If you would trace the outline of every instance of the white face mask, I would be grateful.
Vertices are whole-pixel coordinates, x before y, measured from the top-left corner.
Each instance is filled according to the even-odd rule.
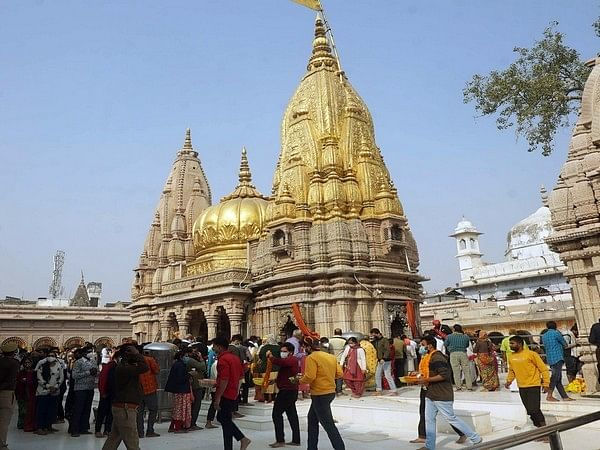
[[[289,352],[285,352],[283,351],[280,354],[282,359],[283,358],[287,358],[289,356]]]

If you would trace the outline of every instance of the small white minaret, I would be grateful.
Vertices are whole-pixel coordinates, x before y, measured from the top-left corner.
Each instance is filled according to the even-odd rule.
[[[482,233],[477,230],[472,223],[463,216],[462,220],[458,224],[453,234],[449,236],[456,239],[457,253],[456,258],[458,259],[461,278],[461,281],[470,281],[474,269],[483,265],[482,258],[482,254],[479,247],[479,237]]]

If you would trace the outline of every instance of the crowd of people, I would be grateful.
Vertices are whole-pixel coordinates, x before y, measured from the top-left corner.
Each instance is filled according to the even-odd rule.
[[[234,438],[243,450],[252,442],[236,425],[235,419],[243,417],[238,406],[249,404],[250,389],[254,387],[254,401],[273,405],[272,416],[275,438],[271,448],[302,445],[296,402],[309,399],[307,445],[310,450],[318,448],[319,425],[323,427],[334,449],[345,449],[344,443],[333,418],[330,405],[336,396],[349,394],[356,399],[362,397],[368,387],[374,387],[373,395],[397,395],[399,387],[407,383],[420,385],[418,437],[410,442],[425,444],[420,450],[435,450],[437,415],[441,414],[458,434],[458,442],[480,443],[482,438],[453,412],[454,391],[474,391],[480,383],[486,391],[500,390],[499,370],[504,364],[509,368],[505,388],[517,391],[535,426],[545,426],[545,419],[540,409],[540,390],[547,392],[547,401],[559,401],[552,395],[555,389],[563,400],[570,401],[562,383],[562,368],[566,364],[569,377],[582,368],[573,355],[577,338],[557,330],[556,323],[550,320],[537,348],[515,332],[495,344],[485,331],[479,330],[472,335],[467,335],[459,324],[449,327],[436,320],[418,341],[400,333],[387,339],[378,328],[371,329],[368,336],[357,334],[343,335],[342,329],[335,329],[332,337],[315,339],[296,329],[289,338],[279,340],[273,335],[245,339],[239,334],[228,338],[220,336],[208,342],[190,336],[172,341],[175,351],[164,390],[172,394],[170,433],[184,433],[221,427],[224,449],[233,449]],[[0,363],[0,437],[4,446],[14,398],[18,406],[17,429],[41,435],[58,432],[54,424],[68,422],[68,434],[74,438],[89,434],[105,439],[103,450],[117,449],[122,441],[128,449],[139,449],[139,439],[160,437],[154,428],[159,413],[158,378],[161,367],[151,353],[135,342],[127,342],[114,349],[105,346],[98,348],[87,342],[83,347],[61,352],[55,347],[25,352],[10,341],[2,345]],[[198,423],[202,400],[210,401],[205,424]],[[284,413],[290,423],[292,438],[285,442]],[[92,408],[96,388],[98,392],[97,408]],[[94,411],[93,429],[89,424]]]

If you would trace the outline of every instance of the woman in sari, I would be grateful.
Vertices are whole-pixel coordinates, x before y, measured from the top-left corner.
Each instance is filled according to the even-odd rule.
[[[298,360],[299,368],[299,374],[303,376],[305,372],[305,361],[307,356],[305,343],[302,341],[300,344],[300,348],[298,352],[295,356]],[[302,396],[299,400],[302,400],[310,398],[310,385],[305,383],[306,384],[298,384],[298,389]]]
[[[473,351],[476,356],[477,363],[484,388],[489,391],[494,391],[499,388],[498,367],[494,344],[490,341],[486,332],[481,331],[474,347]]]
[[[363,395],[367,368],[366,361],[366,354],[364,349],[359,344],[355,337],[350,337],[348,340],[340,359],[340,364],[344,367],[343,376],[344,381],[351,390],[352,392],[352,397],[359,398]]]
[[[170,370],[165,388],[165,392],[170,392],[174,394],[172,410],[172,419],[168,432],[183,433],[187,432],[191,425],[191,410],[193,399],[193,395],[191,389],[190,378],[185,363],[182,359],[183,353],[178,351],[175,356],[175,360]]]
[[[33,365],[32,361],[29,357],[25,357],[21,363],[21,369],[18,374],[16,385],[15,394],[18,404],[18,417],[17,428],[27,432],[32,432],[36,430],[35,414],[37,378],[37,374],[33,369]]]

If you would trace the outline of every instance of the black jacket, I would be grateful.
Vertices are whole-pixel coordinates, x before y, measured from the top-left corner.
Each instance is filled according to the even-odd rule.
[[[165,388],[164,390],[167,392],[176,393],[185,393],[190,392],[191,388],[190,384],[190,380],[187,369],[186,365],[183,361],[178,359],[174,363],[170,370]]]
[[[118,365],[114,367],[114,383],[111,379],[112,375],[109,371],[109,385],[115,384],[108,389],[114,390],[114,394],[113,403],[125,403],[140,404],[143,399],[143,392],[139,380],[139,375],[147,371],[148,367],[142,355],[136,355],[134,364],[127,361],[121,361]]]
[[[594,345],[599,346],[600,346],[600,322],[598,322],[593,325],[592,325],[589,336],[589,342]]]

